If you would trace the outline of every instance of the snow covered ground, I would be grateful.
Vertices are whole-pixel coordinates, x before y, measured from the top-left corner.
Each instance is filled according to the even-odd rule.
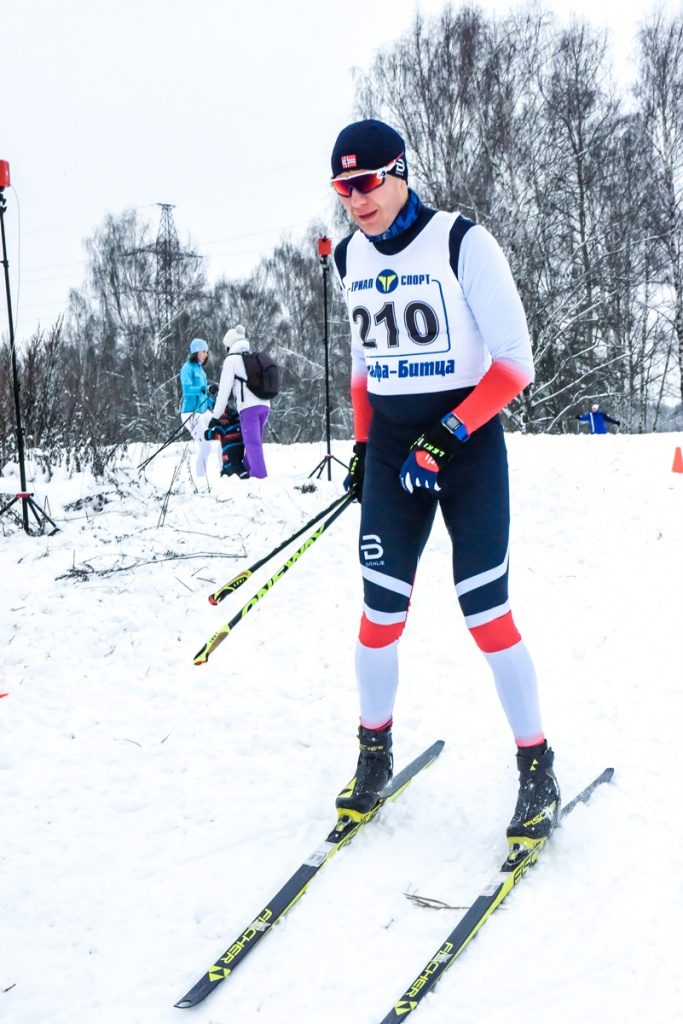
[[[340,466],[310,494],[299,489],[324,452],[319,446],[268,447],[269,481],[214,480],[193,485],[181,443],[165,451],[140,475],[135,465],[153,449],[135,451],[104,480],[58,471],[50,483],[37,476],[32,489],[61,527],[54,537],[26,537],[5,514],[1,520],[0,731],[0,1020],[5,1024],[238,1024],[324,1021],[378,1024],[457,921],[463,911],[420,909],[403,894],[416,893],[456,906],[468,905],[500,866],[516,791],[515,752],[485,664],[462,624],[449,575],[448,539],[439,520],[421,566],[402,650],[402,680],[395,717],[395,755],[399,768],[437,738],[447,740],[442,756],[315,879],[305,897],[244,964],[195,1010],[172,1007],[244,928],[333,826],[335,795],[355,768],[357,710],[352,658],[362,597],[354,547],[359,507],[352,506],[253,610],[203,667],[193,666],[193,655],[285,559],[281,556],[215,609],[206,596],[282,540],[342,492]],[[512,600],[516,619],[538,666],[545,723],[566,800],[609,765],[615,780],[572,814],[533,869],[417,1011],[416,1023],[508,1024],[512,1020],[667,1024],[681,1019],[681,889],[683,476],[670,471],[680,434],[653,436],[509,437],[513,497]],[[0,491],[14,495],[20,484],[10,466],[0,480]],[[348,459],[351,444],[338,444],[334,453]]]

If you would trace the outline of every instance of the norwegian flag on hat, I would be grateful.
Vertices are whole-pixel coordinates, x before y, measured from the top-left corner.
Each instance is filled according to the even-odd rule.
[[[341,163],[343,168],[347,170],[350,169],[355,168],[357,164],[356,155],[352,154],[352,155],[341,156]]]

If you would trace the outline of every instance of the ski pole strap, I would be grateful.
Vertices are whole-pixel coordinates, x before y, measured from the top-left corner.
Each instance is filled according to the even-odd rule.
[[[338,498],[327,507],[302,526],[293,534],[247,569],[237,575],[208,597],[209,603],[216,605],[245,582],[246,582],[253,573],[314,525],[343,503],[347,501],[348,495],[345,494]]]
[[[304,542],[281,567],[236,614],[232,619],[212,636],[194,657],[193,662],[195,666],[202,665],[206,663],[211,653],[219,646],[232,630],[248,613],[272,588],[276,583],[300,558],[353,501],[353,495],[345,495],[337,504],[336,508],[329,517]]]

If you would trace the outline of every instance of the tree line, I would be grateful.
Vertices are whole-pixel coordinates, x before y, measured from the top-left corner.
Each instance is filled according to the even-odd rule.
[[[269,352],[281,366],[281,389],[268,428],[268,440],[285,443],[322,440],[326,431],[324,316],[323,291],[327,293],[331,433],[336,437],[351,437],[352,420],[348,395],[350,367],[347,320],[329,258],[323,266],[318,256],[318,238],[325,233],[323,226],[312,224],[301,240],[284,239],[246,278],[207,284],[199,257],[184,258],[180,248],[171,264],[174,314],[168,318],[168,296],[159,286],[158,250],[150,225],[133,209],[118,216],[108,215],[87,242],[87,278],[82,287],[71,291],[66,314],[47,330],[40,330],[20,349],[17,345],[22,413],[27,446],[48,466],[68,456],[76,465],[91,464],[98,470],[106,457],[104,449],[134,441],[163,442],[179,425],[181,392],[178,374],[194,336],[208,339],[212,356],[205,368],[210,381],[219,381],[224,351],[221,340],[229,326],[245,324],[253,350]],[[15,422],[9,346],[5,343],[0,359],[0,458],[10,459],[15,451]]]
[[[576,18],[564,26],[536,4],[496,19],[471,6],[445,7],[438,17],[416,15],[409,32],[376,54],[369,69],[356,77],[356,117],[378,116],[392,123],[406,139],[412,184],[426,204],[463,213],[490,229],[506,252],[526,310],[536,362],[536,381],[506,410],[506,427],[534,432],[575,430],[575,414],[596,401],[610,408],[632,432],[683,427],[683,14],[652,13],[637,32],[634,82],[626,89],[615,79],[607,34]],[[71,293],[67,311],[57,323],[36,333],[18,352],[26,442],[54,461],[66,450],[99,467],[105,447],[136,440],[163,441],[176,426],[180,399],[178,373],[192,336],[207,337],[214,351],[228,326],[245,323],[254,348],[270,352],[283,368],[282,389],[269,424],[269,440],[286,442],[322,440],[325,428],[323,276],[316,243],[326,227],[313,223],[302,239],[285,238],[246,278],[208,285],[199,258],[178,250],[159,274],[159,252],[150,227],[134,209],[105,219],[87,243],[87,280]],[[350,354],[346,314],[330,269],[328,281],[330,400],[333,437],[351,437],[352,423],[348,393]],[[0,352],[0,457],[10,458],[16,446],[8,345]],[[339,238],[350,228],[340,213],[334,235]],[[209,378],[219,379],[220,363],[208,367]]]
[[[459,210],[491,230],[506,252],[526,310],[536,363],[536,380],[509,409],[509,424],[532,431],[572,430],[573,415],[588,403],[605,401],[633,431],[660,429],[675,418],[681,427],[680,401],[683,396],[683,11],[670,18],[656,11],[640,27],[636,42],[634,84],[619,91],[606,34],[575,18],[565,27],[535,5],[496,20],[467,5],[430,19],[417,15],[409,32],[376,56],[370,70],[357,80],[358,114],[388,119],[405,137],[410,161],[422,200],[443,210]]]

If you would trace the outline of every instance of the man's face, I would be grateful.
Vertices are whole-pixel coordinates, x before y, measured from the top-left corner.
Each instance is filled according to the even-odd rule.
[[[353,188],[350,197],[339,197],[345,209],[365,234],[374,236],[384,233],[395,220],[408,198],[408,189],[405,181],[392,175],[387,174],[381,186],[365,194]],[[355,169],[347,173],[338,177],[352,177],[363,169]]]

